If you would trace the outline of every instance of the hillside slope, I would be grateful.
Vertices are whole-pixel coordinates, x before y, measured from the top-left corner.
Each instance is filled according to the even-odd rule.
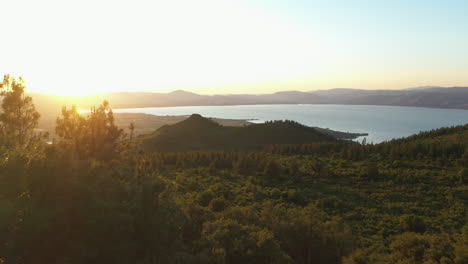
[[[297,144],[321,141],[336,141],[334,137],[318,131],[314,128],[308,127],[292,121],[279,121],[269,122],[262,124],[254,124],[242,127],[228,127],[222,126],[209,119],[203,117],[197,114],[195,114],[185,120],[176,124],[163,126],[152,134],[140,138],[141,145],[144,150],[151,151],[178,151],[201,150],[235,150],[256,149],[262,146],[273,144]]]
[[[448,127],[444,127],[422,132],[405,138],[394,140],[394,142],[403,142],[407,143],[410,142],[417,143],[415,142],[422,143],[429,143],[432,141],[442,142],[449,143],[462,143],[468,145],[468,124],[456,126]]]

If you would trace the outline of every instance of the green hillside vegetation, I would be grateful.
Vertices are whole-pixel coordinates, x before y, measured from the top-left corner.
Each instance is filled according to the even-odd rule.
[[[253,124],[241,127],[231,127],[223,126],[209,119],[203,117],[195,113],[187,119],[174,125],[167,125],[160,128],[154,133],[141,138],[141,144],[144,150],[151,151],[165,152],[172,151],[207,150],[241,150],[258,149],[263,146],[270,144],[294,144],[307,143],[321,141],[335,141],[335,138],[320,132],[313,128],[308,127],[292,121],[274,121],[261,124]]]
[[[157,129],[165,125],[174,124],[182,121],[188,118],[190,116],[161,116],[139,113],[114,113],[115,123],[118,126],[122,128],[128,133],[130,133],[129,125],[134,124],[134,136],[145,134],[149,134],[153,132]],[[52,139],[55,135],[56,117],[60,114],[60,110],[56,112],[50,112],[45,114],[41,112],[41,118],[38,127],[39,130],[49,133]],[[212,120],[224,126],[243,126],[251,124],[250,122],[246,120],[226,119],[212,118]],[[342,137],[350,137],[351,139],[355,136],[354,134],[344,133]],[[335,131],[329,131],[332,133]]]
[[[57,140],[51,145],[45,143],[44,136],[34,131],[39,115],[30,98],[24,95],[24,82],[7,76],[0,87],[3,97],[0,124],[0,263],[78,263],[266,263],[423,264],[468,264],[468,231],[467,218],[468,186],[468,125],[423,132],[415,136],[374,145],[363,145],[332,139],[290,122],[273,122],[252,130],[256,138],[270,126],[279,127],[295,136],[302,135],[315,140],[306,144],[271,144],[246,151],[234,151],[230,143],[227,150],[202,150],[179,152],[142,152],[116,124],[108,102],[97,107],[87,116],[78,115],[75,108],[64,108],[56,123]],[[208,126],[213,136],[224,128],[196,116],[171,128],[192,128],[187,131],[178,130],[193,141],[197,123],[203,128]],[[190,149],[203,147],[190,144]],[[266,135],[274,139],[277,135]]]
[[[130,133],[130,127],[132,123],[134,127],[133,134],[135,136],[152,133],[156,130],[165,125],[171,125],[183,121],[191,116],[161,116],[139,113],[114,113],[115,124],[123,129],[126,133]],[[41,118],[38,126],[38,130],[49,133],[53,139],[55,136],[56,118],[60,111],[55,112],[50,112],[45,114],[41,112]],[[336,131],[323,128],[314,127],[316,130],[340,139],[354,139],[360,136],[367,136],[367,133],[355,133]],[[254,124],[248,120],[234,119],[208,118],[223,126],[245,126]]]

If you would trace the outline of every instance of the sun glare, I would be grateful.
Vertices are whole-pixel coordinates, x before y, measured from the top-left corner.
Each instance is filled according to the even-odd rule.
[[[1,41],[0,73],[9,73],[16,76],[22,75],[28,82],[29,92],[74,96],[123,91],[166,91],[184,88],[195,92],[209,89],[216,93],[234,93],[243,92],[242,87],[255,87],[246,91],[250,93],[272,92],[279,82],[283,82],[282,90],[309,90],[351,86],[368,89],[392,89],[416,86],[427,81],[427,76],[432,76],[431,84],[440,85],[463,85],[468,79],[461,69],[465,69],[459,54],[453,51],[461,50],[466,41],[447,41],[454,47],[447,48],[437,41],[434,45],[426,45],[430,41],[419,42],[417,37],[401,30],[402,40],[398,40],[394,35],[383,36],[373,28],[374,22],[367,25],[343,23],[343,14],[323,20],[326,11],[319,8],[299,12],[303,17],[256,7],[255,1],[206,0],[138,1],[85,0],[73,2],[52,0],[36,1],[2,1],[3,10],[22,10],[25,20],[18,20],[16,12],[4,12],[0,18],[0,24],[5,24],[2,34],[12,41]],[[421,76],[415,68],[419,65],[424,71]],[[433,63],[435,54],[444,54],[436,57],[441,63]],[[223,87],[230,87],[229,91],[224,91]],[[288,5],[280,6],[286,9]]]
[[[300,78],[313,74],[324,67],[325,61],[330,54],[318,31],[304,30],[273,15],[263,13],[236,2],[211,0],[193,1],[174,0],[140,3],[133,5],[122,5],[112,2],[115,10],[108,13],[108,3],[88,1],[76,6],[77,10],[65,8],[62,14],[51,13],[50,18],[38,20],[39,25],[22,25],[25,31],[20,37],[26,43],[28,39],[38,37],[37,32],[44,33],[40,37],[44,42],[35,43],[37,52],[27,50],[2,57],[2,64],[9,65],[8,71],[22,75],[28,80],[31,92],[73,96],[122,91],[162,90],[174,87],[186,87],[226,85],[241,83],[253,83]],[[100,10],[106,10],[107,22],[103,24]],[[81,12],[88,13],[86,21],[81,18]],[[125,13],[130,19],[122,19],[121,13]],[[30,12],[31,20],[38,15]],[[59,26],[55,20],[61,21]],[[83,30],[74,31],[78,27]]]

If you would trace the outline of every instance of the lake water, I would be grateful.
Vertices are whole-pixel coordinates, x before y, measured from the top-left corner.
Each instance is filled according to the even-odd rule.
[[[405,137],[419,132],[445,126],[459,125],[468,123],[468,110],[441,109],[412,107],[382,106],[354,105],[312,105],[304,104],[302,105],[250,105],[228,106],[194,106],[114,109],[115,113],[143,113],[157,115],[188,115],[196,113],[206,117],[213,117],[229,119],[255,119],[254,122],[264,122],[270,120],[293,120],[309,126],[314,126],[347,132],[359,132],[368,133],[367,142],[377,143],[395,138]]]

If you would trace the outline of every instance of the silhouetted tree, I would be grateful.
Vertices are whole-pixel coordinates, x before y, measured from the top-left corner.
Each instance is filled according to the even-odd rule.
[[[36,133],[35,130],[37,128],[40,115],[36,110],[31,97],[25,95],[26,86],[24,80],[20,77],[17,79],[8,75],[4,75],[3,80],[0,84],[0,90],[3,97],[2,104],[2,112],[0,115],[0,129],[4,137],[12,139],[20,148],[25,148],[38,139],[47,136],[44,134]]]
[[[77,107],[74,104],[71,109],[67,109],[67,107],[63,107],[61,112],[62,116],[57,118],[55,131],[57,135],[62,139],[60,140],[70,146],[75,150],[79,152],[86,152],[85,140],[87,127],[86,120],[78,111]]]
[[[72,145],[74,150],[81,156],[88,156],[100,159],[107,159],[115,157],[120,151],[120,144],[124,137],[124,132],[115,125],[113,114],[108,102],[104,101],[99,107],[93,107],[90,113],[85,117],[78,113],[76,106],[68,110],[65,106],[62,110],[62,116],[57,118],[56,124],[56,133],[61,139],[62,143]]]
[[[135,127],[133,122],[132,121],[129,125],[129,127],[128,127],[130,131],[130,140],[132,140],[134,133],[134,131]]]

